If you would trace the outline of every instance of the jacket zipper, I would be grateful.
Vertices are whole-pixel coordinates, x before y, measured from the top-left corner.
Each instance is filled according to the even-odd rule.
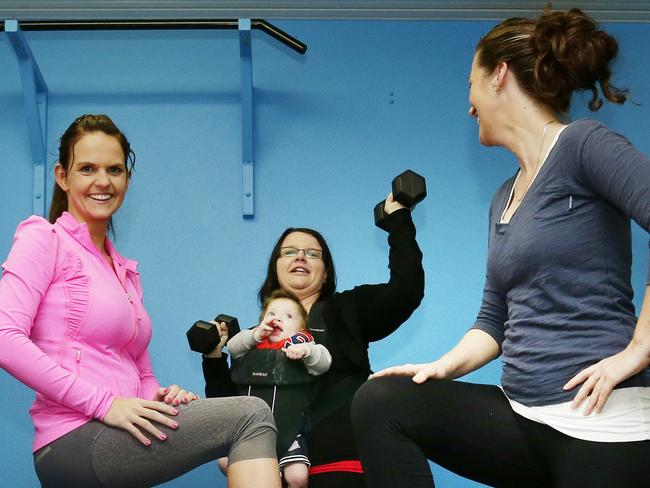
[[[80,375],[80,365],[81,355],[81,351],[79,348],[75,348],[74,351],[75,351],[75,355],[76,369],[77,375]]]

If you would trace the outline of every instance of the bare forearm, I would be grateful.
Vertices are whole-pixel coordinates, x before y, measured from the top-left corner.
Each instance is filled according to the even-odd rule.
[[[500,352],[498,344],[490,335],[481,330],[474,329],[467,332],[457,345],[440,358],[430,363],[418,364],[408,364],[390,367],[371,375],[371,378],[386,376],[411,376],[414,382],[420,384],[432,379],[455,379],[477,369],[498,356]]]
[[[650,284],[646,288],[644,299],[635,330],[631,341],[627,349],[633,350],[639,359],[638,372],[650,366]]]
[[[460,341],[449,351],[440,358],[439,362],[446,364],[448,373],[448,379],[454,379],[463,376],[479,368],[499,356],[500,352],[499,346],[495,340],[488,334],[482,330],[472,329],[466,333]]]

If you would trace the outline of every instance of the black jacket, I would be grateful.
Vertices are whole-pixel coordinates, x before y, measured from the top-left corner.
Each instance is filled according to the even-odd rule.
[[[309,442],[309,454],[313,465],[357,458],[349,411],[350,404],[355,391],[367,378],[371,372],[368,355],[368,345],[389,335],[407,320],[420,303],[424,294],[424,273],[422,265],[422,255],[415,238],[416,232],[409,210],[399,210],[387,216],[386,225],[388,231],[390,280],[385,284],[364,284],[319,300],[310,310],[310,328],[317,328],[322,324],[326,329],[325,344],[332,356],[332,365],[329,371],[319,378],[317,393],[312,404],[313,424]],[[203,369],[206,382],[206,396],[213,397],[236,395],[236,389],[231,381],[225,356],[219,359],[204,358]]]

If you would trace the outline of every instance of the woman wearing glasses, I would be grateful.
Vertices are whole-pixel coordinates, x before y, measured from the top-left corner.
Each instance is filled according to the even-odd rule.
[[[416,233],[410,212],[389,195],[385,204],[388,231],[390,280],[385,284],[363,285],[341,292],[336,292],[336,278],[333,260],[325,240],[317,231],[306,228],[288,228],[280,237],[272,251],[265,280],[259,292],[259,299],[262,304],[276,289],[283,289],[296,295],[309,314],[310,329],[317,342],[324,344],[331,353],[332,362],[330,370],[320,377],[316,394],[311,406],[311,429],[308,442],[309,455],[311,462],[309,486],[313,488],[334,486],[341,487],[365,487],[350,419],[350,405],[354,393],[366,380],[371,372],[367,350],[369,343],[384,338],[397,329],[419,305],[424,293],[424,273],[421,262],[422,256],[415,238]],[[228,385],[229,375],[227,363],[219,348],[204,358],[203,368],[206,380],[206,395],[221,396],[234,393],[234,387]]]

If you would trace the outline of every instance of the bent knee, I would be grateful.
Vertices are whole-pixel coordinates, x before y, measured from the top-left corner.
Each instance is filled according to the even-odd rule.
[[[240,410],[238,426],[233,431],[231,448],[228,456],[230,464],[243,460],[259,458],[276,458],[276,428],[270,408],[263,400],[255,397],[240,397],[241,402],[237,404]]]
[[[232,430],[233,438],[233,442],[236,443],[256,437],[269,431],[275,438],[276,428],[274,419],[269,406],[266,402],[256,397],[237,397],[236,403],[232,406],[236,421],[236,427]]]
[[[306,488],[308,485],[308,469],[307,465],[300,463],[296,463],[285,467],[283,470],[283,477],[288,487],[289,488]]]
[[[394,396],[394,392],[390,385],[392,378],[387,378],[383,377],[370,380],[364,383],[357,391],[354,396],[352,403],[352,414],[353,418],[377,414],[377,410],[383,410],[383,405],[390,402]]]
[[[270,408],[266,402],[259,398],[251,396],[246,397],[241,397],[242,402],[241,405],[241,413],[251,421],[258,423],[269,423],[274,424],[273,415]]]
[[[381,378],[372,379],[363,384],[357,391],[353,399],[351,407],[351,416],[354,427],[358,430],[362,430],[367,428],[371,429],[375,428],[378,423],[384,423],[393,417],[393,413],[400,410],[400,405],[405,401],[404,394],[406,388],[410,388],[413,383],[410,378],[404,377],[379,377]]]

